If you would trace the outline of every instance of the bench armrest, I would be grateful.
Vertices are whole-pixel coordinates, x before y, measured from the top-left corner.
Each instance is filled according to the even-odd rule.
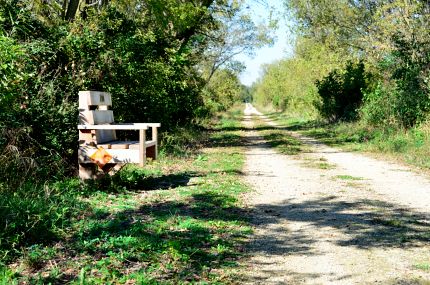
[[[142,123],[143,125],[147,125],[147,127],[154,128],[162,127],[161,126],[161,124],[159,123]]]
[[[78,125],[78,129],[81,130],[146,130],[148,129],[148,125],[144,123],[134,123],[132,124],[116,124],[96,125],[88,125],[86,124],[82,125]]]

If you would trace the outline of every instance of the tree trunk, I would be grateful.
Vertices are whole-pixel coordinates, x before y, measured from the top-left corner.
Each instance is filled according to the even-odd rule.
[[[80,0],[69,0],[69,4],[68,4],[66,13],[65,18],[66,20],[73,21],[75,18],[78,11],[78,7],[79,7]]]
[[[63,0],[62,11],[61,16],[64,20],[65,18],[67,9],[68,1],[69,0]]]

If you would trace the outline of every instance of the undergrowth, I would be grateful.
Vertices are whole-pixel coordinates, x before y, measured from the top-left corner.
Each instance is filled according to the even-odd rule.
[[[151,162],[144,168],[129,165],[114,176],[95,181],[84,183],[72,177],[59,182],[25,183],[17,189],[2,189],[0,204],[1,226],[4,230],[0,232],[0,284],[211,284],[230,284],[238,279],[235,273],[245,240],[250,232],[246,212],[238,197],[248,189],[238,179],[243,163],[243,155],[240,151],[240,127],[237,117],[241,112],[237,110],[218,118],[217,125],[213,128],[206,127],[206,131],[198,136],[190,136],[184,129],[181,135],[186,142],[196,141],[196,146],[185,146],[176,156],[166,151],[160,160]],[[226,147],[225,141],[236,142],[237,147]],[[175,142],[177,149],[181,150],[180,143]]]

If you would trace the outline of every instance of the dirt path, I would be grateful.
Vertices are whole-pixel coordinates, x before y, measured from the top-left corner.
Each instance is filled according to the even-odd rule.
[[[291,134],[310,146],[310,152],[293,155],[281,155],[268,145],[256,131],[250,130],[247,134],[248,149],[245,170],[246,181],[256,190],[249,198],[249,206],[253,211],[255,234],[249,245],[250,258],[245,278],[249,284],[430,284],[430,257],[430,183],[428,179],[397,165],[379,161],[357,154],[343,152],[323,145],[312,139]],[[272,126],[277,126],[248,105],[245,111],[244,126],[252,128],[254,119],[259,117]],[[326,170],[317,167],[322,164],[328,166]]]

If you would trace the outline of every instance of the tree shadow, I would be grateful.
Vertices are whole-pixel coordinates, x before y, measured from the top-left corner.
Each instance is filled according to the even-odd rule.
[[[275,133],[271,133],[269,134],[264,136],[264,139],[268,142],[266,143],[272,147],[278,148],[283,154],[294,155],[304,152],[303,145],[303,143],[297,139],[292,137],[285,134]]]
[[[364,249],[377,248],[392,248],[399,247],[404,248],[421,246],[425,243],[430,242],[430,223],[428,214],[405,208],[398,205],[378,200],[363,199],[351,202],[336,201],[334,196],[332,196],[322,198],[299,203],[296,203],[291,200],[284,201],[283,205],[260,205],[255,208],[255,212],[260,213],[270,213],[265,215],[267,220],[263,223],[273,222],[290,221],[307,223],[317,228],[331,228],[342,233],[341,237],[334,241],[337,245],[353,247]],[[275,239],[275,243],[271,246],[275,252],[279,249],[279,245]],[[307,236],[305,240],[308,244],[312,244],[312,237]],[[257,224],[263,219],[259,218]]]
[[[127,252],[127,260],[123,260],[123,269],[127,268],[127,261],[141,264],[143,270],[146,264],[159,264],[167,280],[195,280],[195,276],[206,276],[213,270],[234,265],[240,251],[239,247],[246,234],[240,230],[234,230],[224,222],[245,223],[250,215],[246,209],[235,206],[236,200],[233,196],[211,192],[192,193],[185,201],[167,201],[147,203],[135,210],[127,210],[118,212],[114,214],[98,215],[91,218],[86,222],[89,226],[71,239],[73,251],[93,256],[95,260],[101,260],[110,256],[114,253]],[[127,242],[120,242],[126,238]],[[109,240],[104,239],[109,236]]]
[[[125,178],[120,176],[112,178],[115,187],[126,187],[128,191],[136,191],[165,190],[189,186],[190,179],[194,177],[199,177],[204,175],[203,173],[191,172],[186,171],[186,172],[156,176],[152,176],[140,175],[135,176],[131,179]]]
[[[301,121],[299,122],[293,122],[288,124],[290,125],[283,127],[285,130],[294,131],[305,131],[320,127],[326,127],[332,125],[329,123],[318,121]]]
[[[305,283],[323,277],[337,282],[345,280],[345,284],[350,282],[352,275],[330,276],[326,273],[310,273],[289,271],[285,272],[278,270],[279,257],[292,256],[302,257],[303,256],[316,257],[321,254],[318,244],[322,239],[337,246],[362,249],[420,248],[430,243],[430,218],[428,214],[413,210],[404,208],[395,204],[377,200],[363,199],[352,202],[339,201],[333,196],[302,202],[294,202],[294,200],[286,200],[281,204],[262,204],[253,208],[252,215],[252,224],[256,227],[263,229],[260,235],[258,230],[253,236],[249,243],[245,246],[250,256],[260,256],[264,257],[253,260],[252,267],[257,269],[263,266],[264,270],[258,270],[258,274],[244,274],[243,278],[251,283],[263,284],[267,283],[274,284]],[[386,284],[430,284],[424,280],[406,279],[387,280]],[[329,231],[331,237],[318,235],[322,231]],[[277,281],[285,277],[285,281],[272,282],[274,275]],[[296,227],[291,228],[291,223],[299,222]],[[265,263],[274,260],[273,265]]]
[[[207,141],[206,146],[209,147],[262,147],[266,148],[269,147],[278,147],[282,153],[287,154],[298,154],[304,150],[300,147],[304,145],[299,140],[289,136],[285,134],[275,133],[270,133],[266,135],[253,135],[243,136],[236,134],[227,133],[225,134],[221,133],[221,134],[214,137]],[[243,129],[247,131],[261,130],[272,131],[276,131],[283,130],[283,128],[271,127],[266,127],[259,129]],[[238,130],[241,128],[237,128]]]
[[[234,127],[229,126],[225,127],[221,127],[216,129],[208,129],[208,131],[216,132],[223,131],[229,132],[240,131],[244,132],[255,131],[274,130],[279,129],[279,128],[271,126],[258,126],[250,128],[244,127]]]
[[[115,193],[122,192],[126,189],[128,191],[142,191],[163,190],[174,189],[180,187],[185,187],[190,186],[190,178],[205,176],[207,174],[200,172],[186,171],[177,173],[160,175],[158,174],[148,174],[143,171],[135,170],[127,171],[121,171],[111,176],[107,175],[98,180],[89,180],[84,182],[84,191],[87,195],[96,192]]]

